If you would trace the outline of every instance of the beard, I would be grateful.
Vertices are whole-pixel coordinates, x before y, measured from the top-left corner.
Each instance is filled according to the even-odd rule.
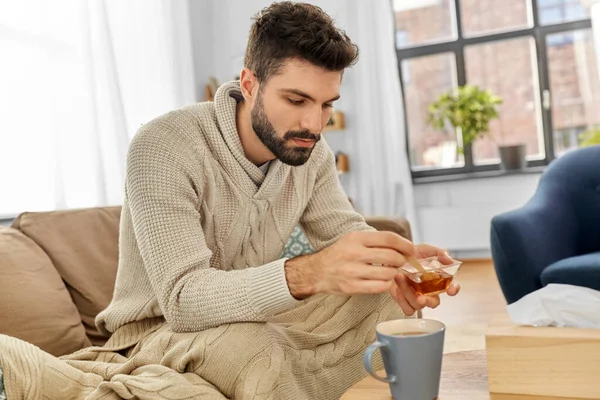
[[[288,165],[295,166],[301,166],[307,162],[316,144],[321,138],[321,134],[313,134],[307,130],[295,131],[288,131],[281,138],[267,117],[263,105],[261,92],[259,92],[256,102],[251,112],[251,121],[253,130],[264,145],[282,162]],[[310,147],[300,147],[292,145],[288,145],[288,141],[293,138],[314,140],[314,144]]]

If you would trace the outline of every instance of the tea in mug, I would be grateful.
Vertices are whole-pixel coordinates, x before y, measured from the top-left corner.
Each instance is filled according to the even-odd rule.
[[[391,334],[391,336],[410,336],[421,335],[429,333],[430,332],[420,331],[408,331],[406,332],[399,332]]]
[[[411,279],[408,279],[408,282],[417,294],[421,294],[425,295],[430,294],[437,294],[445,292],[450,285],[453,279],[453,276],[443,271],[436,272],[428,272],[421,277],[421,282],[416,282]]]

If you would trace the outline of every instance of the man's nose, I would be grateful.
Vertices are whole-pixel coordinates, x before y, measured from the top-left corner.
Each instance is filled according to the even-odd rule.
[[[318,110],[312,110],[304,116],[301,126],[303,130],[306,130],[314,134],[320,134],[322,130],[322,109],[319,108]]]

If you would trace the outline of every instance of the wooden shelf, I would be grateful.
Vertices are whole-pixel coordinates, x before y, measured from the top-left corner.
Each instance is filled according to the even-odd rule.
[[[323,129],[323,132],[333,131],[340,130],[344,130],[345,128],[345,118],[344,114],[340,111],[336,109],[333,113],[331,118],[327,124]]]

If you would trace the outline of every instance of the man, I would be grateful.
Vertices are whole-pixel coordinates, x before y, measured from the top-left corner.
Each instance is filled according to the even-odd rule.
[[[22,371],[18,383],[41,381],[41,393],[48,398],[109,398],[174,399],[192,398],[287,399],[335,399],[364,374],[361,361],[363,349],[373,340],[376,322],[411,315],[426,306],[437,307],[440,298],[417,296],[396,268],[405,264],[407,256],[426,257],[436,255],[449,262],[449,256],[432,246],[416,246],[392,232],[374,232],[351,206],[339,184],[332,152],[320,135],[339,96],[343,70],[355,62],[359,50],[320,8],[305,4],[282,2],[263,9],[252,26],[240,82],[228,82],[217,91],[214,102],[193,105],[160,117],[142,127],[131,144],[127,162],[126,195],[121,218],[119,267],[113,299],[109,307],[97,316],[98,329],[113,336],[103,348],[85,349],[60,361],[15,341],[10,345],[27,353],[32,374],[13,360],[0,358],[8,370]],[[317,252],[292,259],[280,259],[285,242],[298,222]],[[47,364],[45,371],[36,373],[33,365]],[[453,285],[447,293],[455,295],[459,288]]]

